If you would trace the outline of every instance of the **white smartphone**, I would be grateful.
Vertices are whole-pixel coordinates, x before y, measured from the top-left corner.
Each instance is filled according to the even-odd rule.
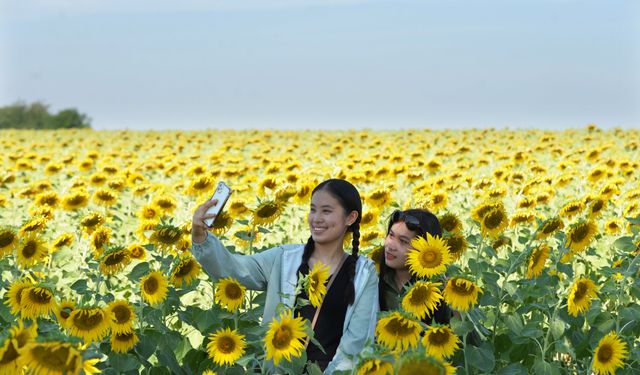
[[[217,186],[216,190],[210,200],[217,200],[217,203],[206,211],[206,214],[214,214],[218,215],[222,210],[227,201],[232,193],[232,189],[228,185],[221,181],[220,181]],[[215,218],[205,219],[205,224],[211,228]]]

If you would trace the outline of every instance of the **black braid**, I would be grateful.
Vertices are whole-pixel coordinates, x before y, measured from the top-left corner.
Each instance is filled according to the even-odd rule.
[[[305,246],[304,250],[301,264],[297,271],[298,275],[299,273],[308,274],[309,272],[309,265],[308,263],[311,256],[314,250],[315,244],[312,237],[310,236]]]
[[[351,305],[353,304],[355,297],[355,289],[354,282],[359,249],[359,239],[360,235],[359,228],[359,220],[357,220],[352,226],[353,237],[352,242],[352,250],[349,261],[348,268],[349,283],[347,289],[345,297],[348,304]]]

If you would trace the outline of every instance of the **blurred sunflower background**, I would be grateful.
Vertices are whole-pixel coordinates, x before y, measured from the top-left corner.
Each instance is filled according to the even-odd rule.
[[[264,294],[249,290],[232,278],[211,281],[190,254],[190,219],[196,206],[211,196],[217,181],[224,180],[235,190],[226,210],[211,230],[236,252],[253,254],[282,243],[304,243],[308,234],[306,218],[309,195],[316,183],[331,176],[352,180],[364,196],[362,254],[373,256],[383,243],[388,216],[397,208],[422,207],[435,212],[442,222],[444,236],[417,239],[409,256],[412,273],[424,279],[407,289],[399,310],[379,315],[375,341],[354,359],[356,374],[411,373],[417,368],[450,373],[611,373],[632,374],[640,369],[639,275],[640,233],[640,196],[639,131],[617,129],[604,131],[592,124],[584,129],[561,131],[462,130],[458,131],[413,130],[380,132],[365,131],[318,132],[260,131],[153,132],[68,130],[49,131],[50,141],[42,141],[35,131],[1,130],[0,141],[3,151],[0,172],[0,287],[0,374],[18,373],[26,366],[35,373],[137,373],[143,370],[158,373],[245,373],[276,366],[284,371],[299,371],[304,365],[308,324],[284,311],[272,322],[260,324]],[[420,320],[431,315],[438,303],[446,303],[456,312],[450,326],[425,326]],[[314,304],[322,297],[326,270],[318,268],[307,285]]]

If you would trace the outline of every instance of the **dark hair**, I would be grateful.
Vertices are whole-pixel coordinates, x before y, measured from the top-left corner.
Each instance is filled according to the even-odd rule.
[[[387,229],[387,236],[393,225],[398,222],[407,222],[408,229],[414,231],[417,236],[425,237],[427,232],[433,236],[442,236],[442,229],[436,216],[428,210],[420,209],[410,209],[403,211],[395,211],[389,218]],[[379,278],[379,298],[381,311],[387,310],[384,292],[384,285],[383,281],[384,275],[391,269],[386,265],[384,248],[380,253],[379,260],[380,267]],[[418,224],[409,226],[409,222]]]
[[[347,231],[353,233],[351,254],[345,262],[344,266],[348,268],[349,283],[346,293],[346,302],[351,305],[354,301],[355,295],[354,283],[356,264],[358,258],[360,231],[360,223],[362,215],[362,201],[359,193],[355,186],[345,180],[339,179],[328,179],[316,186],[312,192],[312,195],[322,190],[327,192],[338,201],[347,214],[353,211],[358,213],[356,220],[348,227]],[[315,248],[315,244],[311,235],[305,246],[301,264],[297,273],[308,273],[309,268],[308,262]]]

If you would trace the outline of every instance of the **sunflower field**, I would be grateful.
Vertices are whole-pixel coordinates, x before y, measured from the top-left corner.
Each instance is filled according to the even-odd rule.
[[[261,324],[264,293],[249,290],[232,278],[212,280],[191,255],[190,225],[194,209],[210,197],[218,181],[226,181],[235,191],[211,230],[233,251],[250,255],[280,244],[306,242],[309,232],[306,220],[311,189],[329,177],[346,178],[358,188],[364,200],[360,245],[361,254],[376,259],[385,237],[386,223],[392,210],[419,206],[436,213],[444,229],[443,237],[419,239],[412,243],[411,270],[423,278],[407,289],[399,310],[380,313],[375,338],[354,360],[353,374],[640,374],[640,130],[602,130],[593,124],[585,128],[561,131],[521,130],[286,131],[184,131],[160,132],[68,130],[46,131],[0,130],[0,333],[0,374],[189,374],[302,373],[305,366],[304,342],[311,333],[309,324],[283,307],[274,321]],[[420,321],[440,303],[447,303],[455,312],[450,325],[425,325]],[[309,279],[300,284],[313,294],[323,286]],[[318,366],[308,365],[308,374],[320,374]]]

